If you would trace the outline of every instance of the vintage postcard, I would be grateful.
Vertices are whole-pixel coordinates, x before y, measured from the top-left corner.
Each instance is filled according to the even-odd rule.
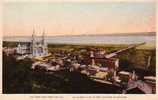
[[[135,1],[127,0],[112,0],[106,1],[89,0],[85,1],[81,0],[74,1],[70,0],[64,0],[60,1],[56,0],[50,1],[35,0],[31,1],[7,0],[2,3],[3,8],[2,11],[2,68],[2,99],[12,98],[8,94],[16,95],[15,100],[16,100],[18,95],[23,96],[22,94],[27,94],[24,96],[28,99],[40,98],[45,99],[94,99],[116,99],[120,98],[125,99],[129,99],[135,96],[146,98],[145,95],[150,95],[152,100],[156,99],[156,51],[156,1],[140,0]]]

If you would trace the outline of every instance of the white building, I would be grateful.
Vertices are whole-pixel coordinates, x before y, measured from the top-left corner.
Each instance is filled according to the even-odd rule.
[[[22,55],[30,53],[30,48],[29,50],[28,46],[23,44],[23,45],[19,43],[17,49],[16,47],[16,51],[17,53]]]

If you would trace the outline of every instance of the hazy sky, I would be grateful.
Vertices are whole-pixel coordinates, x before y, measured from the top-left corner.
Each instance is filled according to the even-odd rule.
[[[3,23],[4,35],[7,36],[16,36],[14,35],[22,36],[26,35],[28,36],[32,34],[33,27],[35,28],[36,34],[41,35],[44,28],[48,36],[49,35],[67,35],[74,34],[72,35],[87,34],[103,34],[122,33],[145,32],[152,32],[156,30],[155,27],[155,21],[156,17],[155,14],[156,10],[155,3],[149,2],[138,2],[140,3],[133,2],[129,2],[123,3],[115,2],[101,2],[95,3],[97,2],[89,3],[91,2],[74,3],[70,2],[64,3],[46,3],[20,2],[13,2],[11,3],[6,3],[4,4],[3,15]]]

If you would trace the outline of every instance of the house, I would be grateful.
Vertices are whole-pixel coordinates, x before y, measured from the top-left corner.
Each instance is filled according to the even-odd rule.
[[[152,87],[150,86],[146,83],[140,80],[136,81],[129,81],[127,86],[126,93],[132,94],[133,93],[137,93],[148,94],[152,94]]]

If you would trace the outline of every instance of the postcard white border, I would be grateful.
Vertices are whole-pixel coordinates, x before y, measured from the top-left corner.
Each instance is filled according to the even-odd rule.
[[[2,52],[0,52],[0,93],[1,91],[0,98],[2,100],[32,100],[38,99],[45,100],[76,100],[74,99],[79,100],[79,99],[88,100],[111,100],[109,99],[116,100],[137,100],[135,99],[141,100],[139,99],[146,100],[158,100],[158,82],[157,80],[156,83],[156,94],[147,94],[143,95],[137,94],[2,94]],[[24,2],[28,1],[33,2],[70,2],[68,1],[77,2],[90,2],[88,1],[95,2],[114,2],[121,2],[119,1],[128,2],[155,2],[157,5],[156,8],[157,9],[158,3],[155,1],[157,0],[2,0],[4,1],[0,1],[0,15],[4,14],[3,13],[3,4],[6,2]],[[2,40],[3,28],[2,23],[3,19],[1,15],[0,17],[0,50],[2,50]],[[158,81],[158,69],[158,68],[156,68],[156,75]],[[158,24],[156,19],[156,29],[158,33]],[[156,67],[158,67],[158,62],[157,64],[158,58],[156,54],[156,59],[157,59],[156,63]],[[158,17],[158,11],[156,10],[156,12],[155,12],[157,17],[156,18]],[[156,46],[157,48],[158,47],[158,43],[156,43]],[[158,50],[156,47],[156,51],[157,53],[158,51]],[[156,39],[158,39],[158,36],[156,36]],[[158,42],[157,40],[156,42]]]

